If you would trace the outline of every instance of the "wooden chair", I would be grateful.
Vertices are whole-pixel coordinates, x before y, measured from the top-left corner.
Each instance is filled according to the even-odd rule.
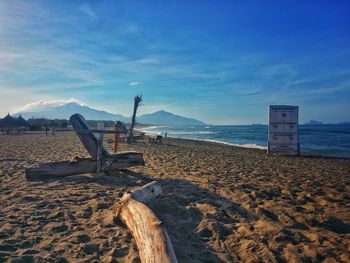
[[[158,143],[162,144],[162,135],[149,135],[149,143]]]
[[[155,142],[158,143],[162,144],[162,135],[157,135],[156,138]]]
[[[128,152],[110,153],[108,149],[104,147],[102,141],[97,138],[93,133],[108,134],[113,134],[117,131],[97,130],[91,129],[82,115],[78,114],[74,114],[70,117],[70,121],[77,135],[87,151],[91,156],[91,158],[75,158],[69,161],[64,161],[41,164],[39,167],[31,168],[25,170],[25,175],[27,179],[34,179],[46,177],[63,177],[73,175],[88,173],[98,173],[103,172],[107,173],[114,170],[119,169],[145,165],[142,153],[134,152]],[[123,130],[119,133],[125,133]]]

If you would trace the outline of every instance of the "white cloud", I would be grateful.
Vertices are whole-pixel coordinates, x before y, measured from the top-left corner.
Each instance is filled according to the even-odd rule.
[[[279,78],[288,79],[292,79],[297,76],[298,72],[295,67],[295,66],[288,64],[275,64],[271,65],[268,65],[264,67],[260,70],[260,73],[263,78],[273,79],[277,77]]]
[[[130,82],[129,85],[131,86],[135,86],[143,84],[143,82],[135,81],[134,82]]]
[[[82,106],[86,106],[86,104],[74,98],[68,98],[70,99],[66,99],[46,100],[42,100],[35,102],[29,103],[25,105],[18,110],[18,112],[30,111],[34,111],[39,110],[48,106],[58,106],[65,105],[65,104],[73,102],[78,104]]]
[[[25,59],[26,59],[26,56],[27,55],[14,52],[0,51],[0,62],[1,60],[0,67],[0,74],[3,72],[7,73],[7,70],[10,74],[16,67],[16,65]]]
[[[3,64],[5,64],[17,61],[18,60],[25,58],[27,56],[24,54],[22,54],[14,52],[8,52],[0,51],[0,60],[1,60]]]
[[[138,25],[130,23],[125,25],[121,28],[121,30],[124,34],[125,33],[129,34],[137,32],[139,29]]]
[[[84,3],[80,8],[82,12],[94,19],[96,19],[98,16],[97,15],[87,3]]]
[[[0,64],[0,83],[3,83],[6,78],[1,76],[12,76],[12,79],[22,80],[25,82],[29,82],[30,78],[34,76],[36,79],[39,74],[43,80],[49,74],[55,74],[61,76],[65,76],[66,79],[69,79],[71,84],[78,83],[82,86],[89,85],[101,86],[104,82],[98,71],[84,68],[78,64],[83,63],[99,64],[95,63],[97,59],[87,57],[87,55],[81,54],[76,54],[65,50],[61,50],[57,47],[44,47],[28,49],[26,48],[19,49],[7,47],[7,50],[0,52],[0,61],[5,62]],[[22,69],[27,71],[31,71],[31,74],[23,74],[20,70]],[[39,81],[37,85],[41,85]]]

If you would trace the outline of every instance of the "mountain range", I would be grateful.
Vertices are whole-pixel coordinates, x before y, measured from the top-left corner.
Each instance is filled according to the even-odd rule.
[[[79,113],[84,116],[85,119],[90,120],[111,120],[113,121],[118,120],[127,123],[131,121],[131,117],[126,117],[120,114],[116,114],[110,113],[106,111],[99,110],[89,107],[85,105],[74,102],[68,102],[68,103],[57,105],[52,104],[44,106],[36,107],[31,107],[30,109],[19,112],[14,114],[14,116],[18,116],[20,113],[25,119],[32,118],[62,119],[69,119],[71,115],[75,113]],[[150,114],[145,114],[137,117],[137,122],[142,124],[163,125],[205,125],[205,123],[201,121],[194,119],[185,117],[161,110]]]
[[[145,114],[138,117],[138,122],[143,123],[151,124],[170,125],[168,126],[177,125],[192,125],[196,126],[201,125],[207,125],[203,122],[192,118],[183,117],[183,116],[176,115],[172,113],[162,110],[149,114]]]

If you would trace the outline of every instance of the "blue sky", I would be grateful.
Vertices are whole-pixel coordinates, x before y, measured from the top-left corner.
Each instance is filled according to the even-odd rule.
[[[29,103],[40,101],[70,100],[74,98],[92,107],[126,115],[131,115],[133,96],[142,92],[145,104],[140,108],[140,114],[162,109],[215,124],[237,124],[266,123],[268,104],[284,104],[299,105],[301,122],[313,119],[329,122],[350,121],[350,1],[141,1],[10,1],[0,0],[0,115],[15,111]]]

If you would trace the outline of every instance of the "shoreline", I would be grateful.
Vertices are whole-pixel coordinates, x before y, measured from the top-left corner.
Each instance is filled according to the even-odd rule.
[[[223,141],[217,140],[208,139],[192,138],[187,138],[172,136],[167,136],[167,138],[178,139],[190,140],[199,141],[210,142],[215,143],[232,146],[237,147],[253,149],[267,150],[267,148],[268,147],[255,144],[237,144]],[[160,135],[164,136],[163,133],[152,132],[140,129],[136,129],[138,130],[145,133],[146,137],[148,135]],[[161,126],[149,126],[152,127],[163,127]]]
[[[221,145],[234,147],[246,149],[254,149],[262,151],[267,151],[267,147],[255,144],[238,144],[217,140],[206,139],[194,138],[184,138],[173,136],[169,136],[166,138],[184,140],[205,142],[217,144]],[[280,154],[276,154],[276,156],[283,156],[298,157],[317,158],[338,159],[343,159],[347,160],[350,159],[350,156],[337,156],[326,154],[323,155],[312,151],[314,150],[301,150],[301,154],[298,156],[286,155]],[[17,134],[12,134],[8,135],[4,133],[0,133],[1,136],[9,136],[36,135],[34,134],[40,135],[44,135],[46,131],[30,131],[26,132]],[[151,135],[156,135],[160,133],[154,133],[137,128],[136,127],[135,131],[144,132],[146,136]],[[55,133],[64,133],[69,132],[75,134],[74,130],[68,129],[70,130],[56,130]],[[52,136],[50,131],[47,136]],[[150,126],[153,127],[160,127],[158,126]]]
[[[265,152],[267,149],[267,147],[258,145],[256,144],[238,144],[226,142],[218,140],[205,139],[189,138],[183,138],[170,136],[170,138],[168,135],[168,138],[177,139],[189,140],[205,142],[212,143],[229,146],[241,148],[250,149],[264,150]]]
[[[205,142],[234,147],[246,149],[253,149],[263,151],[267,151],[267,146],[263,146],[255,144],[238,144],[232,143],[216,140],[207,139],[191,138],[184,138],[172,136],[169,136],[166,138],[183,140],[196,141]],[[339,156],[325,155],[317,154],[317,152],[313,153],[311,149],[311,151],[307,151],[303,153],[303,150],[301,150],[302,153],[298,156],[286,155],[280,154],[276,154],[276,156],[280,156],[299,157],[307,157],[311,158],[313,157],[317,158],[346,159],[350,159],[350,157],[344,156]],[[156,135],[159,133],[154,133],[145,131],[143,130],[139,130],[146,133],[145,134],[146,136],[151,135]]]
[[[240,147],[251,148],[267,149],[268,139],[268,130],[266,128],[258,128],[261,126],[246,125],[239,128],[234,128],[239,126],[232,126],[232,125],[225,128],[221,128],[218,126],[213,126],[208,129],[205,127],[165,127],[153,126],[150,128],[143,128],[142,130],[147,133],[163,135],[167,129],[169,137],[186,138],[190,138],[200,140],[217,141],[221,143],[230,144]],[[322,127],[316,128],[307,126],[302,126],[299,130],[299,138],[301,154],[306,155],[313,155],[329,157],[350,158],[349,143],[350,137],[350,126],[344,125],[339,125],[338,128],[328,128]]]
[[[241,145],[237,144],[223,142],[214,140],[186,138],[172,137],[167,136],[169,137],[168,138],[176,140],[181,140],[199,142],[217,144],[219,145],[233,147],[233,148],[246,149],[256,150],[263,153],[267,155],[266,151],[268,147],[261,146],[262,148],[249,147],[245,147]],[[296,158],[300,157],[301,158],[315,158],[320,159],[318,158],[331,159],[335,159],[350,160],[350,157],[326,156],[328,155],[307,154],[294,155],[280,154],[273,154],[270,156],[278,156]]]

